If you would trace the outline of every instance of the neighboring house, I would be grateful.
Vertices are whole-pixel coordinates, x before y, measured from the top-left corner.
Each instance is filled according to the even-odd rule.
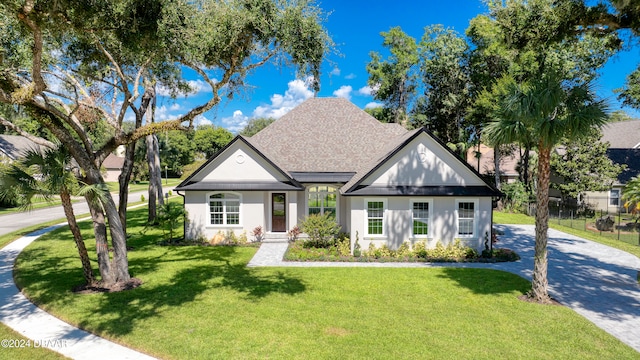
[[[478,144],[468,149],[466,154],[467,162],[477,171],[481,174],[487,177],[493,177],[495,173],[494,158],[494,150],[493,148],[483,144]],[[520,155],[517,150],[509,154],[504,154],[500,157],[499,170],[501,182],[506,183],[510,183],[519,179],[519,174],[517,170],[517,167],[520,161]]]
[[[103,161],[102,168],[104,168],[103,177],[106,182],[117,182],[120,174],[124,165],[124,157],[119,157],[113,154],[109,154],[105,160]]]
[[[602,210],[614,213],[619,210],[625,211],[623,207],[624,203],[621,199],[623,189],[627,182],[632,178],[640,175],[640,120],[631,120],[607,124],[602,130],[603,134],[601,141],[605,142],[609,142],[609,148],[606,155],[616,164],[624,164],[626,168],[611,185],[611,190],[603,192],[586,192],[584,201],[591,205],[594,209],[598,211]]]
[[[345,99],[335,98],[314,98],[306,101],[252,137],[238,136],[211,158],[175,189],[184,196],[185,208],[189,215],[184,235],[189,238],[210,238],[219,232],[249,233],[259,225],[266,230],[266,238],[286,238],[286,232],[310,214],[332,214],[345,232],[349,233],[353,247],[357,234],[363,249],[371,242],[396,248],[405,241],[427,240],[431,247],[439,241],[447,245],[457,239],[475,248],[481,248],[486,234],[491,234],[492,214],[492,200],[501,195],[492,185],[483,181],[478,173],[426,130],[407,131],[398,125],[381,123]]]
[[[40,151],[40,146],[34,142],[22,136],[12,135],[0,135],[0,163],[9,163],[14,161],[18,159],[31,150]]]

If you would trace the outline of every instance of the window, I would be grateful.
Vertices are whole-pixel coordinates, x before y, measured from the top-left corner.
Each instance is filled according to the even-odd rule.
[[[414,236],[427,236],[429,233],[429,202],[412,202],[412,227]]]
[[[337,188],[330,186],[323,185],[321,186],[313,186],[308,189],[308,215],[317,214],[329,214],[335,218],[337,209],[337,201],[338,193]]]
[[[458,236],[466,237],[470,237],[474,236],[475,231],[475,211],[477,207],[476,202],[472,201],[457,201],[457,208],[458,230]]]
[[[384,235],[384,221],[385,201],[366,201],[367,231],[367,235]]]
[[[618,189],[612,189],[610,190],[609,199],[609,205],[612,206],[619,206],[620,202],[620,190]]]
[[[231,193],[217,193],[209,196],[210,224],[213,225],[240,225],[240,202],[241,200],[240,195]]]

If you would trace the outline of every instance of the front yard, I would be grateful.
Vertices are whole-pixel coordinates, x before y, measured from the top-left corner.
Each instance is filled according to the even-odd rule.
[[[70,290],[82,281],[82,273],[70,233],[63,229],[44,236],[26,249],[19,258],[16,267],[16,281],[34,302],[62,319],[105,337],[163,359],[260,358],[441,358],[472,359],[514,358],[525,359],[556,358],[568,359],[639,358],[638,353],[572,311],[562,306],[541,306],[516,299],[530,288],[529,282],[513,274],[483,269],[429,268],[249,268],[245,266],[257,249],[249,247],[159,246],[160,232],[155,230],[142,233],[146,216],[146,209],[130,210],[130,268],[132,275],[143,280],[142,287],[126,292],[77,295]],[[90,223],[84,222],[84,235],[91,240]],[[87,241],[90,253],[94,257],[95,245]]]

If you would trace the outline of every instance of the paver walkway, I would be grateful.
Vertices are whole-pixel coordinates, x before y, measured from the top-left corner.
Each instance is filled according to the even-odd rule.
[[[572,309],[606,331],[640,352],[640,285],[637,280],[640,269],[640,259],[626,252],[555,230],[550,229],[548,247],[549,260],[548,275],[550,295],[564,305]],[[497,246],[513,249],[523,258],[517,262],[491,264],[471,263],[344,263],[336,262],[283,262],[282,258],[287,248],[287,243],[263,243],[248,266],[323,267],[355,267],[359,266],[378,267],[451,267],[488,268],[511,272],[530,280],[532,276],[535,236],[534,225],[498,225],[497,228],[505,232]]]

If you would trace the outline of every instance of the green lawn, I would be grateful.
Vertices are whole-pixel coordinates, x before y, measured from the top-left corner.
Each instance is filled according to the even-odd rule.
[[[530,304],[516,299],[530,288],[529,282],[513,274],[483,269],[333,268],[249,268],[245,266],[257,249],[246,247],[163,247],[156,245],[160,234],[154,230],[142,233],[146,209],[130,211],[130,271],[145,283],[139,288],[126,292],[109,294],[75,295],[69,290],[83,280],[80,265],[69,233],[62,230],[44,236],[26,249],[19,257],[16,268],[16,280],[34,302],[63,319],[101,335],[163,359],[257,358],[346,358],[493,359],[498,358],[539,359],[639,359],[640,354],[565,307]],[[86,237],[91,239],[89,223],[84,223]],[[87,241],[90,252],[94,257],[95,245]]]
[[[129,193],[144,191],[148,190],[149,182],[147,181],[141,181],[137,183],[130,183],[129,188]],[[176,186],[183,180],[179,179],[170,178],[167,182],[163,177],[162,183],[163,187],[166,186]],[[110,192],[119,192],[119,186],[118,182],[106,182]]]

